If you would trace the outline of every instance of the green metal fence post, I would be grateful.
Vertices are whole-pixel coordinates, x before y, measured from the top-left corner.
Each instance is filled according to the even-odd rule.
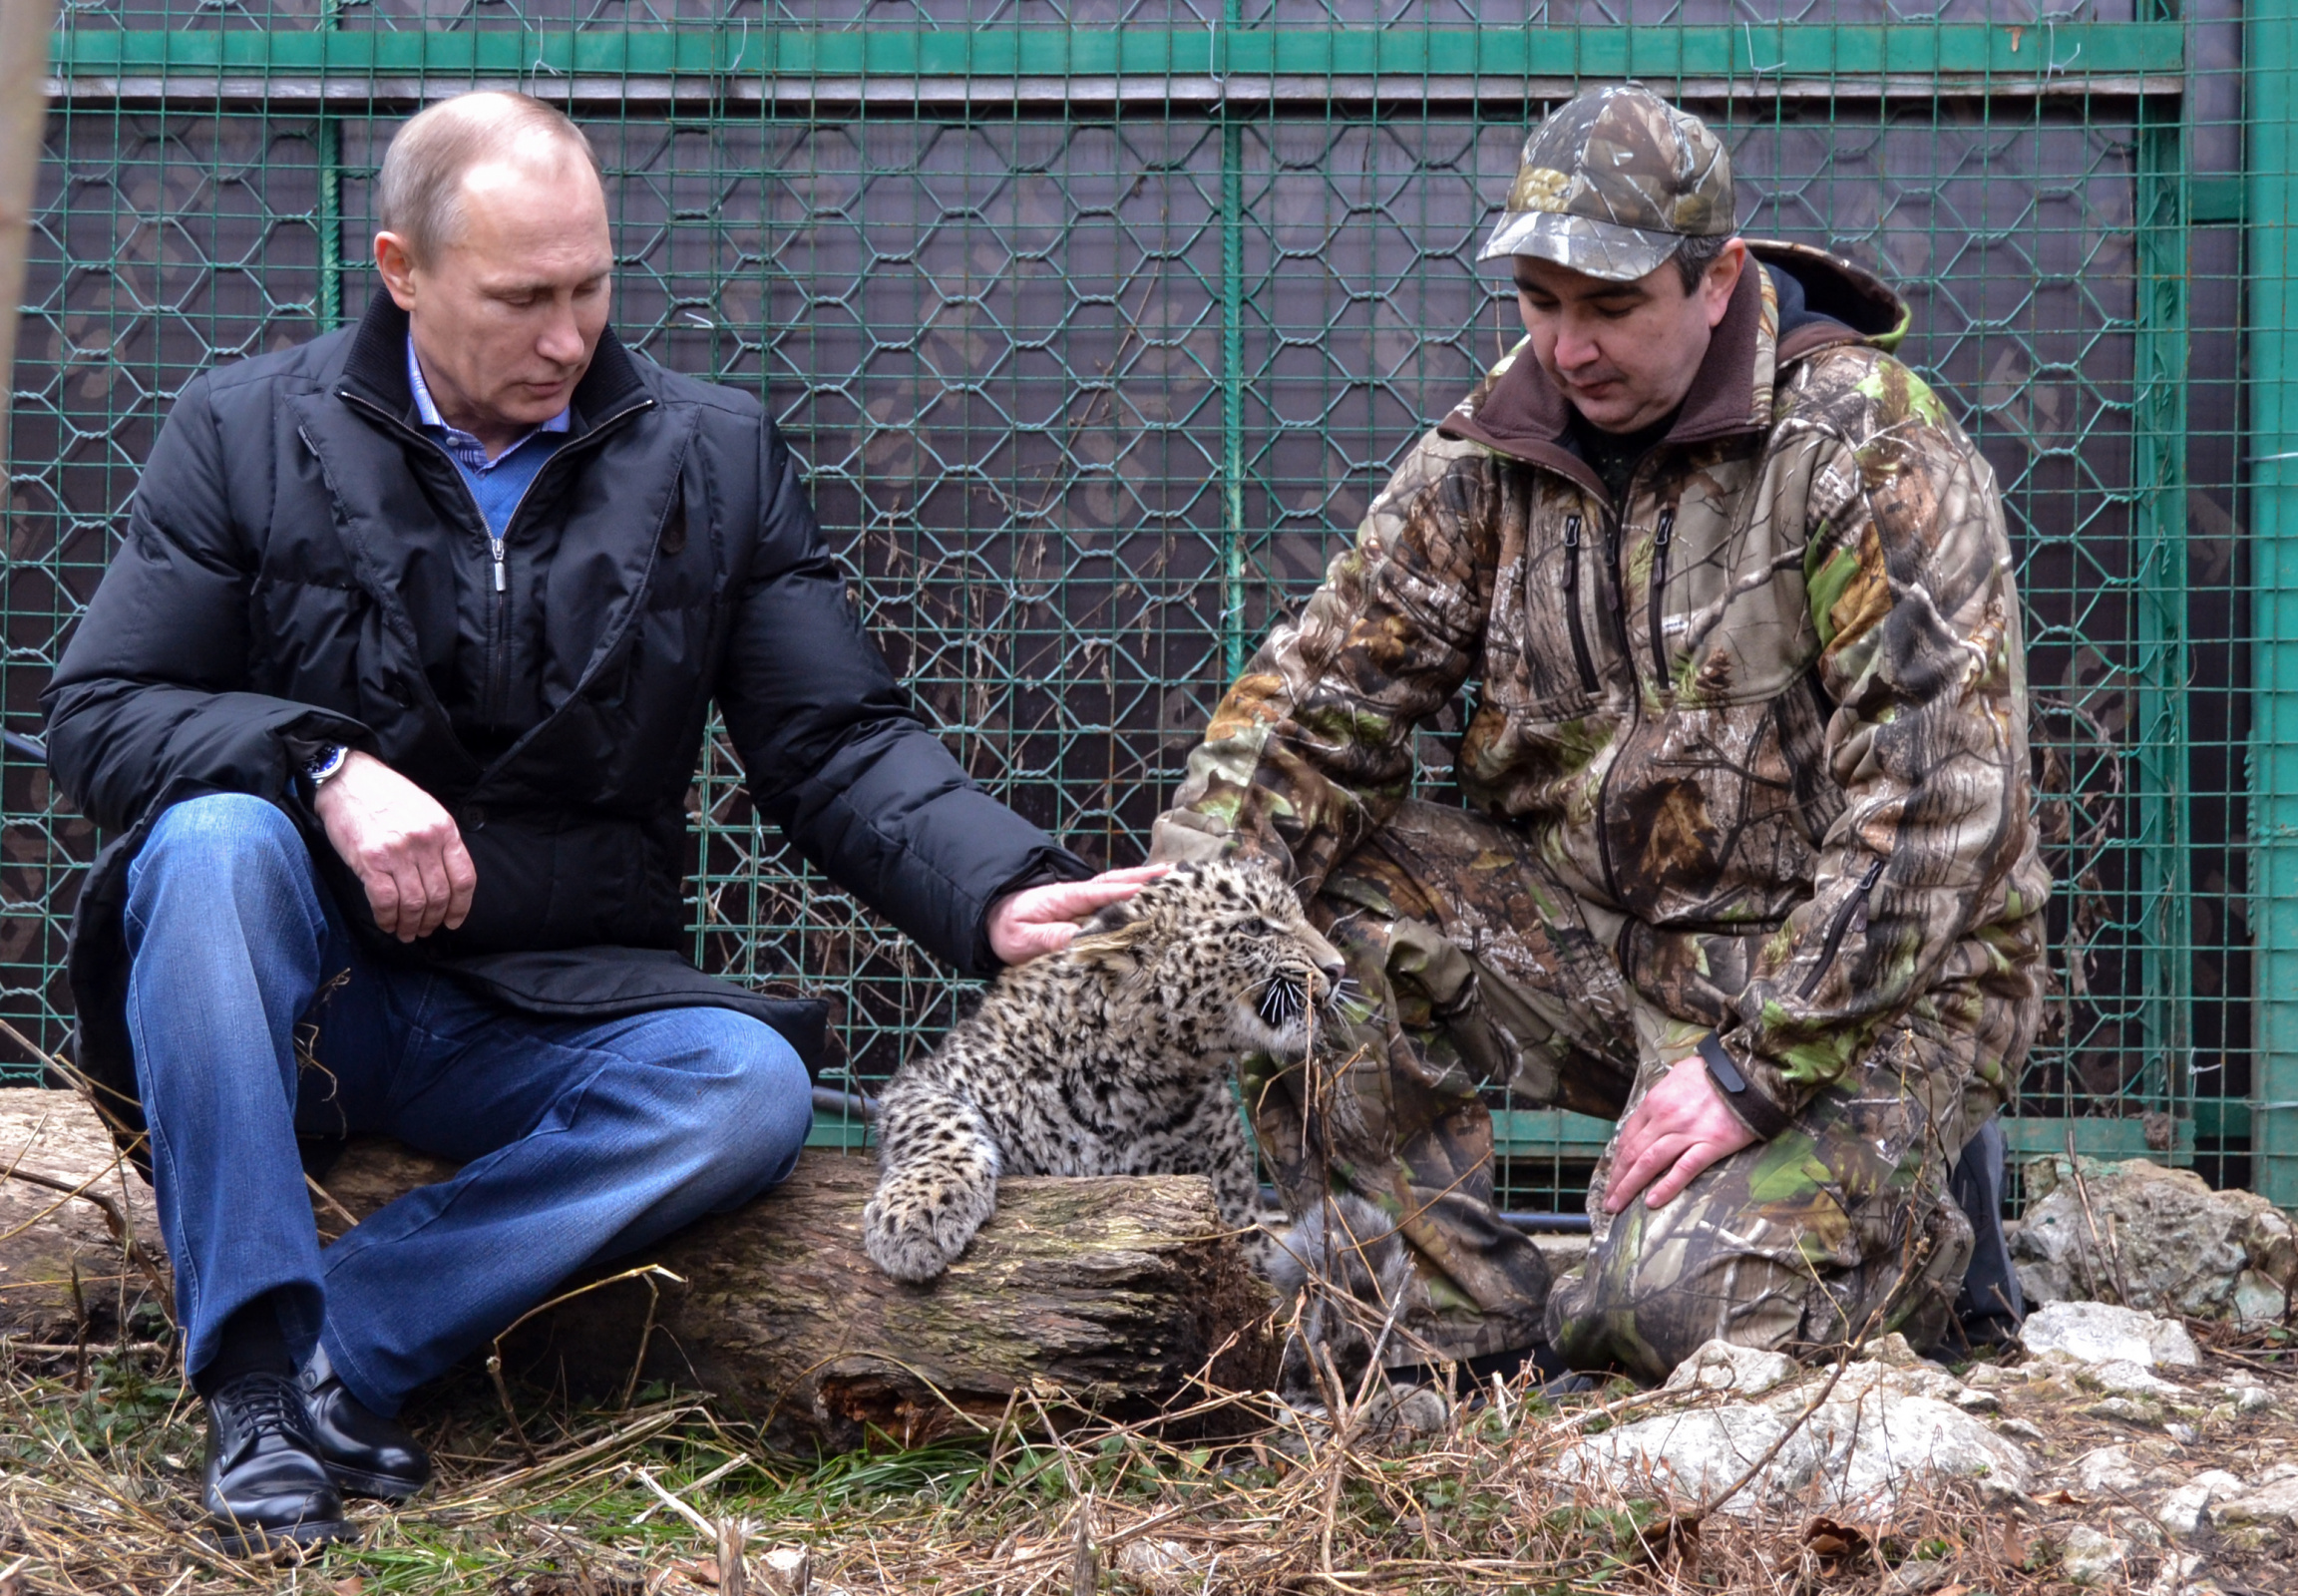
[[[322,105],[317,122],[318,326],[322,332],[333,330],[342,324],[342,268],[339,154],[339,123]],[[337,0],[325,0],[318,24],[322,33],[333,32],[337,26]]]
[[[339,133],[337,119],[323,114],[319,119],[317,143],[319,167],[317,208],[318,251],[318,296],[317,319],[322,332],[342,325],[342,263],[339,164]]]
[[[2248,102],[2246,135],[2247,296],[2250,437],[2249,509],[2253,566],[2253,726],[2250,759],[2253,919],[2256,1006],[2252,1115],[2253,1189],[2285,1208],[2298,1208],[2298,252],[2293,249],[2293,218],[2298,215],[2298,2],[2259,0],[2247,10],[2244,49]]]
[[[1224,688],[1242,674],[1246,653],[1244,630],[1246,552],[1244,501],[1243,244],[1243,128],[1230,97],[1224,92],[1218,112],[1222,137],[1222,307],[1223,477],[1225,526],[1222,609]],[[1216,70],[1227,84],[1229,41],[1241,18],[1241,0],[1227,0]]]
[[[2146,1054],[2135,1106],[2184,1111],[2189,1107],[2191,870],[2188,814],[2186,560],[2187,222],[2184,200],[2183,96],[2175,103],[2150,98],[2140,101],[2134,225],[2137,266],[2132,431],[2134,453],[2132,582],[2135,628],[2138,883]]]

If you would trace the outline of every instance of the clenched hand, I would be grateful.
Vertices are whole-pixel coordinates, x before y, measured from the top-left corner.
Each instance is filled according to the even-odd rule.
[[[1698,1053],[1677,1061],[1646,1095],[1622,1125],[1613,1173],[1604,1194],[1605,1211],[1618,1214],[1658,1175],[1646,1201],[1651,1208],[1662,1207],[1714,1162],[1755,1142],[1755,1134],[1725,1105]]]
[[[1017,965],[1064,948],[1074,937],[1080,923],[1107,905],[1128,898],[1171,868],[1165,864],[1155,864],[1110,871],[1083,881],[1051,884],[1023,890],[1000,899],[991,907],[986,930],[993,954],[1005,965]]]
[[[444,927],[460,927],[470,911],[477,875],[453,818],[429,793],[375,757],[352,750],[340,771],[320,787],[314,804],[331,846],[360,879],[379,928],[407,944]]]

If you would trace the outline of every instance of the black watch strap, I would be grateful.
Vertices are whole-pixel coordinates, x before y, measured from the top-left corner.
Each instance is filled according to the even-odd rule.
[[[1723,1093],[1729,1107],[1759,1137],[1768,1142],[1792,1124],[1791,1117],[1756,1089],[1723,1043],[1719,1033],[1712,1030],[1697,1045],[1709,1076]]]

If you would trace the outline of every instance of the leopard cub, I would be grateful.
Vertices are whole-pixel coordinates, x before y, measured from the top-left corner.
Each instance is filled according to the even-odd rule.
[[[1091,920],[1064,951],[1005,971],[973,1015],[958,1024],[934,1054],[903,1065],[883,1091],[877,1124],[882,1178],[863,1218],[867,1251],[886,1273],[912,1283],[935,1279],[958,1257],[993,1211],[999,1175],[1206,1173],[1223,1223],[1241,1229],[1253,1223],[1259,1188],[1229,1081],[1231,1061],[1260,1051],[1290,1062],[1306,1055],[1316,1012],[1334,999],[1342,974],[1341,957],[1307,921],[1293,892],[1276,872],[1258,864],[1220,862],[1182,866]]]

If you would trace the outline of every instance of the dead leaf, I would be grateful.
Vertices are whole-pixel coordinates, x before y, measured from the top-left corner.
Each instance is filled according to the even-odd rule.
[[[357,1574],[353,1574],[329,1586],[331,1596],[362,1596],[365,1588],[364,1576]]]
[[[1852,1573],[1869,1561],[1873,1550],[1873,1540],[1865,1530],[1822,1516],[1814,1519],[1805,1527],[1802,1539],[1806,1553],[1818,1561],[1823,1576],[1832,1577]]]
[[[1697,1517],[1672,1516],[1667,1519],[1641,1528],[1637,1533],[1645,1557],[1655,1569],[1674,1572],[1689,1580],[1696,1580],[1700,1556],[1701,1523]]]

